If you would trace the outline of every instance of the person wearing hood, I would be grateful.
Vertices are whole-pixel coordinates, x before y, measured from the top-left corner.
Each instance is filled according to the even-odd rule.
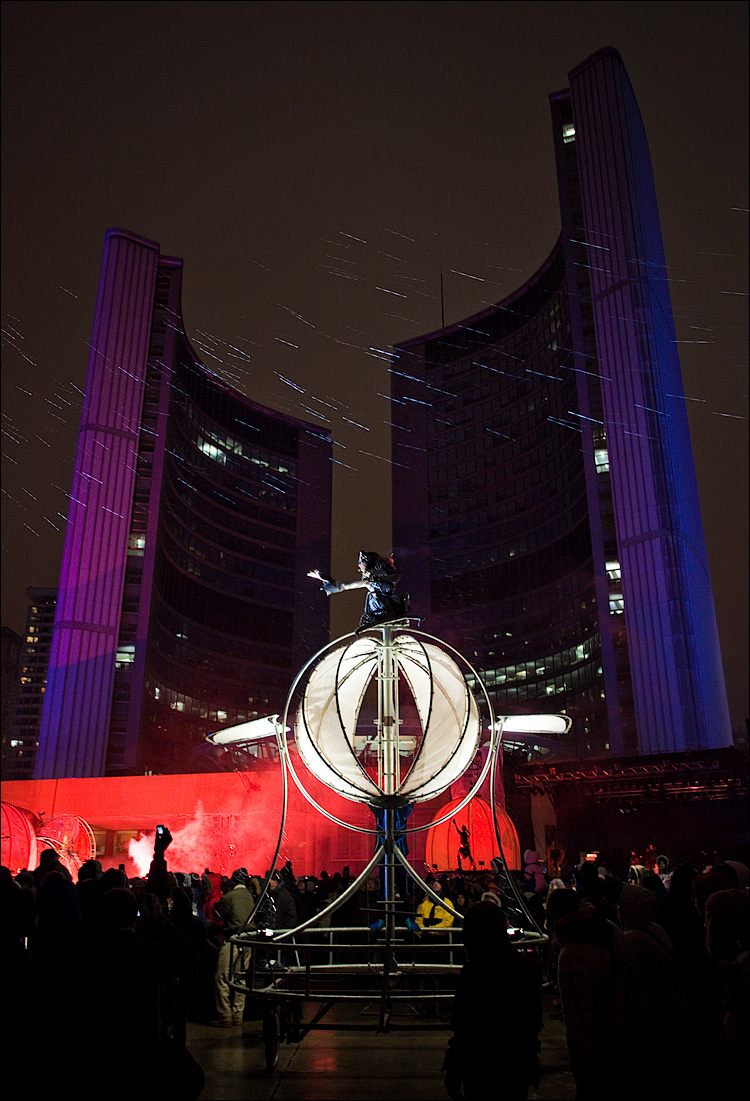
[[[35,886],[39,887],[47,876],[52,873],[58,873],[68,880],[72,882],[72,876],[61,860],[57,851],[52,848],[47,848],[42,851],[39,856],[39,860],[37,868],[33,871],[33,875]]]
[[[729,859],[724,861],[724,865],[732,869],[737,877],[737,887],[742,890],[748,891],[750,883],[750,870],[746,864],[733,860]]]
[[[668,935],[654,920],[659,904],[658,894],[648,888],[626,883],[622,888],[618,904],[620,923],[626,939],[635,956],[646,996],[645,1021],[650,1040],[647,1051],[651,1053],[647,1087],[651,1096],[660,1097],[673,1092],[682,1098],[696,1098],[701,1096],[703,1067],[697,1063],[700,1047],[694,1020],[680,977],[676,955]]]
[[[437,904],[425,893],[424,897],[417,908],[415,923],[419,931],[418,935],[424,935],[424,943],[437,943],[445,938],[446,931],[452,927],[454,922],[454,916],[449,908],[451,904],[446,892],[444,892],[442,882],[438,880],[434,880],[431,885],[433,892],[444,900],[446,908]]]
[[[644,1091],[641,1076],[635,1077],[633,1053],[645,1050],[649,1038],[644,1027],[645,994],[637,962],[622,930],[598,912],[595,906],[570,889],[558,889],[547,900],[547,930],[555,935],[560,945],[557,967],[557,979],[565,1025],[571,1071],[575,1080],[577,1101],[622,1101]]]
[[[545,866],[539,858],[537,851],[527,849],[524,853],[524,867],[523,874],[525,890],[540,894],[546,893],[548,887]]]

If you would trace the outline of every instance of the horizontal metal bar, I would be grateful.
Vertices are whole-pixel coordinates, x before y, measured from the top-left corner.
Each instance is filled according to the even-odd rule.
[[[382,987],[358,993],[346,994],[335,994],[328,991],[320,992],[316,995],[303,992],[296,992],[284,990],[253,990],[235,982],[229,982],[229,986],[236,991],[261,998],[262,1000],[324,1002],[344,1002],[359,1001],[372,1002],[380,1000],[384,997]],[[427,991],[388,991],[387,1001],[391,1003],[402,1003],[444,1001],[452,1000],[456,994],[452,991],[443,993],[435,990]]]

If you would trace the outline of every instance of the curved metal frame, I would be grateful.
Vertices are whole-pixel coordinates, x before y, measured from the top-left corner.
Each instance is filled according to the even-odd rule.
[[[311,796],[301,781],[291,760],[286,735],[286,730],[293,696],[308,670],[328,651],[332,651],[342,643],[360,637],[362,634],[352,633],[341,637],[321,648],[298,673],[289,691],[283,715],[277,725],[277,740],[280,756],[285,762],[298,788],[312,806],[330,820],[350,830],[376,835],[382,832],[377,829],[362,827],[338,818],[327,811]],[[415,629],[403,628],[413,635],[420,635],[438,644],[460,659],[474,676],[482,691],[489,718],[491,749],[480,775],[467,795],[453,811],[429,823],[400,830],[401,834],[410,834],[424,831],[449,819],[467,804],[484,781],[490,766],[493,751],[499,743],[498,730],[490,697],[477,671],[456,649],[437,637]],[[367,628],[370,632],[380,628]],[[368,802],[365,797],[360,802]]]
[[[317,925],[347,902],[381,863],[385,864],[385,924],[383,950],[383,1004],[381,1008],[381,1021],[385,1012],[385,1002],[390,1003],[389,977],[395,964],[395,867],[399,862],[405,871],[433,902],[449,912],[461,923],[464,917],[433,890],[411,864],[397,844],[397,837],[419,833],[450,820],[469,803],[483,783],[489,771],[493,823],[499,856],[507,885],[519,908],[544,944],[548,939],[530,912],[504,857],[495,806],[497,765],[502,738],[502,722],[498,725],[488,692],[476,669],[454,648],[436,637],[420,631],[412,632],[430,639],[457,656],[470,671],[481,688],[489,718],[490,740],[488,755],[479,775],[459,805],[429,823],[396,831],[394,805],[384,805],[384,828],[366,828],[340,819],[321,806],[306,789],[294,767],[286,734],[288,716],[294,695],[307,672],[325,654],[349,639],[360,637],[356,634],[343,636],[319,650],[297,674],[288,694],[282,718],[276,725],[276,736],[282,771],[282,811],[276,848],[256,906],[256,910],[268,892],[281,848],[288,809],[288,772],[306,800],[330,821],[347,829],[379,837],[383,840],[365,867],[339,896],[321,911],[292,929],[282,931],[265,940],[265,945],[284,944],[307,928]],[[243,931],[252,919],[252,914],[238,936],[230,938],[233,948],[247,948],[249,941],[243,939]],[[270,994],[283,998],[283,993],[272,987]],[[237,989],[247,990],[245,986],[237,985]]]
[[[314,654],[297,674],[288,694],[283,714],[276,726],[276,737],[282,770],[283,786],[282,812],[277,843],[268,873],[265,879],[258,904],[267,894],[282,844],[288,806],[288,771],[303,796],[314,808],[331,822],[355,832],[383,837],[383,842],[365,868],[349,886],[345,892],[315,916],[315,921],[334,912],[350,898],[376,866],[390,855],[400,862],[411,877],[430,898],[462,921],[462,916],[432,891],[395,843],[396,833],[389,821],[392,817],[386,810],[385,830],[357,825],[337,817],[320,805],[303,784],[292,761],[286,732],[290,709],[296,691],[310,669],[325,655],[343,643],[358,638],[361,634],[351,633],[329,643]],[[502,737],[502,723],[498,726],[489,694],[476,669],[454,647],[433,635],[405,627],[400,629],[427,638],[457,657],[470,670],[481,689],[489,719],[490,745],[488,754],[479,776],[459,804],[450,811],[425,824],[399,829],[398,836],[407,836],[421,832],[450,820],[470,802],[490,772],[492,818],[500,861],[516,903],[539,935],[545,935],[529,911],[524,898],[508,868],[503,853],[495,806],[497,764]],[[284,940],[314,922],[309,921],[283,934]],[[383,628],[367,628],[371,631]]]

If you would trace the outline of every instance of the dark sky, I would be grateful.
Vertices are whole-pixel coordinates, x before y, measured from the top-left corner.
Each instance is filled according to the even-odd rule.
[[[440,325],[440,272],[444,273],[446,322],[456,321],[513,291],[541,265],[560,230],[547,95],[567,86],[567,71],[604,45],[620,50],[639,101],[651,148],[734,727],[747,716],[747,580],[747,6],[743,3],[470,3],[294,3],[9,2],[3,4],[3,457],[2,622],[21,633],[26,622],[26,586],[56,585],[104,232],[116,225],[160,242],[163,252],[185,258],[184,317],[188,335],[205,363],[262,404],[331,426],[335,441],[333,572],[353,576],[358,547],[390,551],[388,346]],[[344,596],[335,607],[338,634],[352,629],[361,601]]]

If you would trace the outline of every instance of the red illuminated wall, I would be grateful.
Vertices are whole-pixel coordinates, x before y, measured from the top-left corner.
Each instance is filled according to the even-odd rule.
[[[81,816],[96,832],[140,831],[151,834],[159,822],[168,826],[175,840],[167,853],[169,867],[178,871],[202,871],[205,866],[225,874],[242,865],[253,874],[263,874],[269,865],[279,834],[283,791],[280,770],[273,769],[247,773],[227,773],[19,781],[7,781],[3,786],[3,800],[34,812],[45,820],[64,814]],[[310,805],[290,781],[288,810],[279,862],[291,859],[296,874],[319,874],[323,868],[332,873],[348,864],[354,874],[362,868],[374,851],[374,838],[333,824]],[[310,779],[309,791],[329,812],[353,824],[369,828],[375,821],[368,807],[344,799]],[[425,831],[409,838],[410,857],[419,873],[425,872]],[[436,816],[441,800],[417,805],[409,825],[426,823]],[[106,866],[123,862],[130,875],[139,873],[124,853],[103,862]]]

